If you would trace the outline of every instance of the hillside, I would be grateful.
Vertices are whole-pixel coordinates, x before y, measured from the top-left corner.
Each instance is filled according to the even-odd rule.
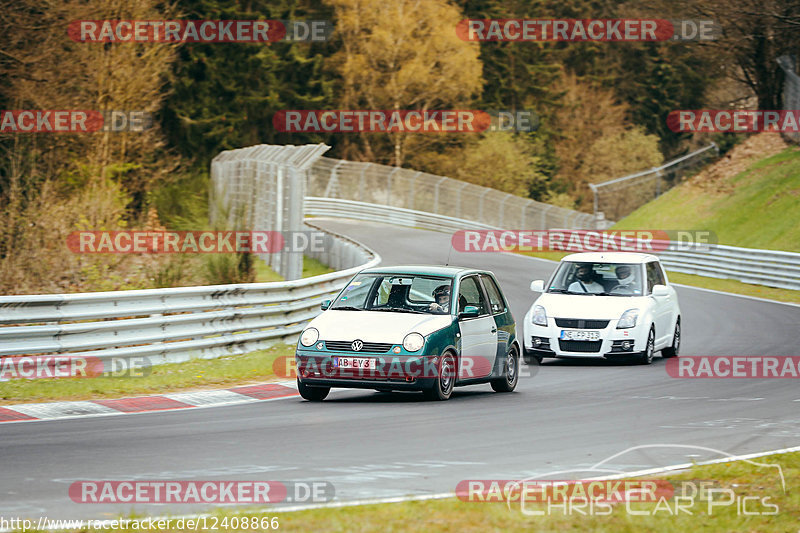
[[[800,211],[800,148],[786,144],[777,133],[762,133],[753,136],[734,148],[720,160],[653,201],[643,206],[616,224],[614,229],[664,229],[709,230],[715,232],[720,244],[757,248],[800,251],[800,225],[796,216]]]

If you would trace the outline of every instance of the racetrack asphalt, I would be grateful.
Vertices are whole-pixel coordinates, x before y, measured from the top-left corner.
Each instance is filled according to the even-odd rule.
[[[554,471],[584,469],[610,456],[639,445],[677,444],[712,448],[735,455],[800,445],[800,388],[796,379],[676,379],[666,374],[665,361],[658,356],[650,367],[600,360],[546,360],[542,367],[529,368],[513,394],[495,394],[487,384],[456,389],[449,402],[424,402],[420,394],[333,389],[326,402],[312,403],[296,398],[215,408],[0,425],[0,517],[109,518],[132,511],[160,515],[199,512],[208,506],[179,505],[80,504],[70,501],[67,490],[74,480],[236,480],[325,481],[334,484],[337,500],[445,493],[454,491],[459,481],[467,479],[521,479]],[[800,307],[677,287],[683,318],[682,355],[799,355],[795,343]],[[443,264],[448,258],[449,234],[371,223],[314,219],[316,224],[363,242],[381,254],[384,264]],[[530,280],[549,276],[556,263],[510,254],[452,252],[449,263],[489,269],[496,274],[519,325],[535,295],[529,291]],[[721,457],[708,450],[664,447],[631,451],[614,459],[606,468],[627,471]]]

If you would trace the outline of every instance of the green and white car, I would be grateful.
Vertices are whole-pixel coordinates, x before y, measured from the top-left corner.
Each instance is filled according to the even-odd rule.
[[[512,392],[518,382],[520,345],[516,335],[515,322],[497,281],[491,272],[467,268],[436,266],[397,266],[366,269],[357,274],[340,292],[334,300],[322,302],[323,313],[311,321],[302,333],[296,351],[298,389],[303,398],[313,401],[323,401],[332,387],[367,388],[381,391],[404,390],[422,391],[429,400],[448,400],[455,386],[489,383],[496,392]]]

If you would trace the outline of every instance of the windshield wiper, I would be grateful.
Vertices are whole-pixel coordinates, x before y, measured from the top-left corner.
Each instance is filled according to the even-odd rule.
[[[364,309],[352,306],[336,306],[338,307],[333,307],[330,309],[335,310],[358,311],[363,311]]]
[[[420,314],[426,314],[425,312],[411,309],[394,307],[388,308],[374,308],[370,310],[375,311],[381,311],[396,312],[400,312]]]

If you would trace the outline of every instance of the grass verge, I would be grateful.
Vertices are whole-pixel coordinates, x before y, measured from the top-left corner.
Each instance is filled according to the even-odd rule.
[[[745,171],[732,176],[726,176],[715,183],[716,189],[699,187],[690,181],[675,187],[659,197],[641,207],[614,225],[613,229],[709,230],[715,233],[720,244],[752,248],[760,248],[790,251],[800,251],[800,227],[797,223],[798,206],[800,202],[800,149],[792,147],[772,156],[755,162]]]
[[[266,262],[259,258],[255,258],[254,265],[256,273],[256,282],[271,282],[284,281],[283,277],[272,269]],[[333,272],[334,270],[326,265],[315,259],[304,255],[302,277],[306,278]]]
[[[293,357],[295,345],[282,344],[248,354],[212,359],[197,359],[186,362],[153,366],[150,374],[143,377],[112,377],[15,380],[3,382],[0,388],[0,405],[17,403],[97,399],[177,392],[182,390],[225,387],[276,379],[273,370],[273,364],[278,357],[284,356]]]
[[[583,502],[575,502],[573,509],[564,503],[552,504],[549,510],[546,504],[526,504],[524,514],[518,501],[509,507],[504,503],[467,503],[454,498],[449,499],[317,509],[292,513],[219,510],[211,513],[221,523],[231,523],[231,519],[244,517],[260,519],[277,517],[278,530],[287,532],[312,531],[341,532],[349,531],[370,532],[429,531],[461,533],[493,531],[541,531],[646,532],[724,531],[781,532],[797,531],[800,518],[800,453],[788,453],[752,459],[756,463],[776,464],[781,467],[786,484],[784,492],[777,469],[741,461],[694,467],[686,471],[667,476],[680,495],[681,482],[704,483],[706,488],[689,500],[676,502],[674,498],[652,503],[615,504],[605,515],[591,514],[584,506],[583,514],[574,510]],[[177,532],[193,530],[173,523],[170,529]],[[269,531],[257,527],[240,530]],[[544,514],[533,516],[530,511],[538,511]],[[713,498],[714,503],[709,507],[708,496]],[[707,492],[708,488],[716,489],[716,493]],[[755,514],[745,515],[742,509]],[[676,513],[678,503],[683,507]]]

